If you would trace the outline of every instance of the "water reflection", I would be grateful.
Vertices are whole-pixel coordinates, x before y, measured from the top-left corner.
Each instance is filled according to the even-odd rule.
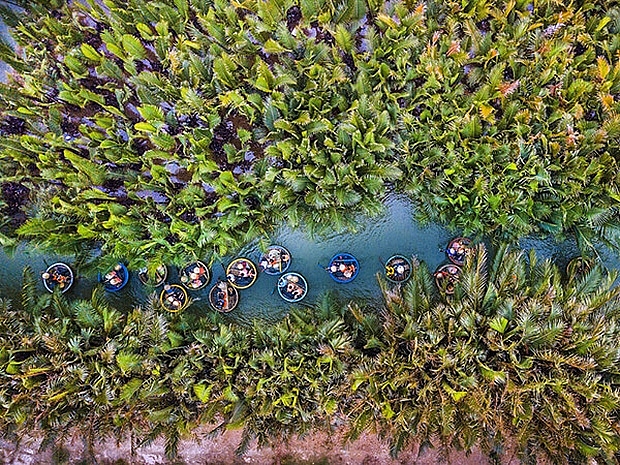
[[[423,227],[412,219],[412,204],[401,196],[393,195],[387,198],[385,214],[369,220],[355,234],[333,234],[327,237],[311,238],[304,231],[283,227],[278,230],[266,242],[286,246],[293,257],[288,271],[301,273],[306,279],[309,287],[308,294],[300,304],[291,304],[283,300],[277,292],[278,277],[261,273],[252,288],[239,290],[240,300],[239,306],[224,318],[239,322],[249,322],[256,317],[274,321],[283,317],[295,305],[310,305],[325,291],[332,290],[345,299],[356,297],[372,300],[380,300],[380,291],[375,274],[383,272],[383,262],[396,253],[409,257],[414,256],[425,262],[431,270],[448,261],[443,249],[456,233],[438,225]],[[0,269],[0,296],[18,300],[20,295],[22,271],[26,265],[30,266],[38,276],[50,264],[64,258],[71,264],[70,258],[46,255],[21,247],[10,257],[2,254],[3,265]],[[559,243],[549,239],[525,238],[518,245],[525,250],[533,249],[540,259],[550,258],[563,268],[572,257],[579,255],[575,241]],[[154,292],[158,296],[161,290],[147,287],[140,282],[136,272],[132,272],[129,284],[118,293],[108,293],[107,297],[111,304],[121,310],[127,311],[136,305],[146,305]],[[360,262],[360,271],[355,280],[347,284],[339,284],[333,280],[321,265],[327,264],[332,256],[343,251],[353,254]],[[208,301],[209,286],[199,291],[188,291],[193,302],[185,311],[205,315],[213,311]],[[89,298],[96,281],[95,277],[83,277],[77,269],[76,285],[66,294],[71,298]],[[262,254],[256,240],[238,252],[257,263]],[[600,249],[601,259],[608,268],[620,268],[620,258],[605,249]],[[229,261],[213,263],[211,285],[219,278],[225,279],[225,267],[233,257]],[[178,269],[169,266],[168,283],[179,283]],[[46,292],[40,279],[38,283],[41,292]]]

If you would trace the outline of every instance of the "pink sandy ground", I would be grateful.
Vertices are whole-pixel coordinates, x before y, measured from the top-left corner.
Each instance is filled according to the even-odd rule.
[[[77,464],[122,465],[126,464],[147,465],[169,464],[174,465],[194,464],[207,465],[243,465],[248,464],[271,465],[394,465],[408,464],[427,465],[435,464],[472,465],[482,465],[492,463],[488,457],[479,451],[475,451],[468,455],[462,452],[454,451],[447,457],[441,457],[437,450],[430,449],[420,453],[417,446],[405,450],[396,458],[390,458],[388,446],[373,435],[364,435],[355,442],[343,445],[339,438],[319,432],[277,446],[259,449],[254,445],[242,456],[235,455],[235,451],[240,441],[241,435],[239,431],[228,431],[214,439],[200,439],[183,441],[179,448],[179,457],[171,462],[165,458],[163,443],[157,442],[149,446],[138,449],[132,457],[129,442],[118,444],[111,442],[103,443],[96,448],[94,457],[87,458],[84,453],[82,441],[76,439],[66,444],[60,454],[48,450],[42,452],[38,451],[39,442],[31,439],[24,439],[17,448],[15,444],[0,441],[0,464],[23,465],[56,464]],[[517,457],[509,452],[502,459],[502,465],[516,465],[520,463]]]

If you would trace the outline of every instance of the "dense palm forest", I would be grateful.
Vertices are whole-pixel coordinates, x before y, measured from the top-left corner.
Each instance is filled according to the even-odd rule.
[[[314,429],[345,429],[351,439],[366,431],[375,431],[390,442],[394,454],[414,441],[446,449],[479,447],[499,460],[506,445],[515,446],[526,464],[545,456],[556,463],[582,463],[588,456],[614,463],[620,447],[620,371],[620,327],[618,320],[620,288],[612,286],[617,275],[596,266],[586,273],[562,274],[549,262],[537,263],[534,258],[502,248],[488,264],[483,248],[466,266],[454,297],[447,300],[437,291],[424,264],[417,266],[405,287],[390,288],[383,282],[384,306],[381,312],[352,303],[347,305],[327,295],[312,310],[295,311],[278,324],[238,327],[186,312],[170,318],[148,307],[120,315],[96,291],[90,300],[68,301],[60,294],[38,296],[31,274],[26,269],[22,302],[1,301],[0,322],[0,431],[11,437],[39,431],[50,441],[59,440],[76,426],[89,441],[130,435],[137,446],[164,435],[168,452],[174,455],[179,439],[188,436],[198,424],[214,424],[214,433],[232,428],[243,428],[241,451],[255,438],[261,445]]]
[[[106,255],[130,260],[134,269],[148,259],[165,263],[224,254],[286,222],[316,231],[350,228],[354,212],[372,214],[382,210],[381,196],[388,190],[404,192],[414,200],[419,217],[443,222],[470,233],[514,239],[530,233],[576,236],[584,246],[597,237],[617,242],[620,202],[618,155],[620,132],[620,8],[617,2],[487,1],[402,2],[309,0],[301,1],[112,0],[80,2],[21,0],[27,11],[1,10],[18,44],[15,51],[3,44],[0,57],[15,70],[0,89],[2,112],[0,147],[5,236],[26,238],[57,252],[77,253],[100,246]]]
[[[385,193],[398,192],[412,198],[418,219],[439,222],[469,234],[510,242],[530,234],[575,237],[580,245],[620,244],[620,6],[617,1],[491,0],[402,1],[354,0],[86,0],[0,0],[0,12],[16,43],[0,43],[0,59],[12,68],[0,88],[0,240],[5,246],[23,239],[55,253],[127,261],[131,269],[161,263],[182,264],[189,258],[213,260],[271,232],[284,222],[317,233],[354,229],[357,216],[381,213]],[[440,293],[424,263],[417,265],[408,284],[392,288],[381,280],[384,303],[377,308],[327,295],[308,310],[296,310],[278,324],[240,327],[190,312],[167,316],[151,305],[125,314],[111,307],[97,289],[90,300],[66,300],[60,293],[38,295],[30,269],[25,271],[21,302],[0,301],[0,433],[8,437],[41,433],[52,443],[76,426],[91,443],[105,437],[131,437],[137,446],[164,436],[169,454],[200,423],[244,430],[240,452],[255,438],[262,444],[315,429],[342,428],[351,439],[371,430],[388,440],[395,454],[413,442],[448,449],[480,447],[499,461],[507,444],[516,447],[524,461],[584,462],[590,456],[613,464],[620,448],[620,329],[617,275],[600,267],[564,272],[501,246],[490,261],[483,247],[467,262],[452,298]]]

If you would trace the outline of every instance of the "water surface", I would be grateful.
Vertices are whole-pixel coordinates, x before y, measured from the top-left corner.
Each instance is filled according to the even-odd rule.
[[[439,225],[422,226],[412,218],[413,207],[406,197],[391,195],[386,198],[384,214],[374,218],[366,218],[357,232],[334,234],[323,237],[311,237],[302,230],[283,226],[269,238],[269,242],[285,246],[291,252],[292,262],[289,269],[305,276],[309,286],[309,293],[301,304],[311,304],[326,291],[334,291],[343,299],[356,298],[379,300],[381,295],[376,275],[383,272],[383,262],[394,254],[416,257],[432,270],[447,261],[443,248],[457,234]],[[278,277],[260,273],[256,282],[250,289],[240,290],[240,304],[226,318],[240,322],[249,322],[256,317],[276,321],[286,315],[294,305],[281,299],[275,288]],[[3,264],[0,268],[0,296],[19,300],[22,271],[25,266],[30,266],[37,275],[55,261],[64,260],[71,264],[71,258],[47,255],[21,246],[13,255],[0,254]],[[559,243],[551,239],[525,238],[518,244],[525,250],[534,249],[540,259],[550,258],[561,267],[565,266],[569,259],[579,254],[576,244],[571,241]],[[132,272],[128,286],[116,293],[107,293],[108,300],[118,309],[128,311],[134,306],[147,304],[153,292],[160,293],[162,288],[152,289],[141,284],[136,273]],[[332,256],[341,252],[352,253],[360,263],[360,272],[353,282],[345,284],[335,283],[324,269]],[[96,283],[95,277],[80,276],[80,270],[74,270],[78,279],[66,295],[71,298],[89,298]],[[202,291],[187,291],[195,301],[186,311],[205,315],[213,311],[208,302],[209,286]],[[257,241],[243,248],[239,253],[257,263],[261,254]],[[620,258],[602,248],[600,259],[609,268],[620,268]],[[224,268],[230,260],[212,264],[212,285],[218,277],[225,278]],[[169,267],[168,283],[179,283],[177,268]],[[46,292],[40,279],[37,285],[42,293]]]

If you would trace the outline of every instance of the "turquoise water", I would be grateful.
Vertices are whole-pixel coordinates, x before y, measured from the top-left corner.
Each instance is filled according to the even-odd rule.
[[[412,204],[406,199],[396,195],[387,197],[385,213],[378,217],[364,220],[365,225],[354,234],[333,234],[326,237],[311,238],[304,231],[283,227],[275,232],[269,241],[287,247],[293,256],[289,271],[296,271],[305,276],[309,285],[309,292],[302,304],[311,304],[326,291],[333,291],[346,300],[353,297],[374,300],[381,298],[376,275],[383,272],[382,262],[397,253],[410,257],[415,256],[426,263],[431,270],[448,261],[442,250],[456,233],[437,225],[424,227],[412,219]],[[224,318],[247,323],[256,317],[274,321],[284,316],[295,305],[282,300],[275,289],[278,277],[260,273],[256,282],[250,289],[240,290],[240,305]],[[0,269],[0,296],[19,300],[22,271],[27,264],[39,275],[49,264],[64,258],[70,265],[72,260],[65,257],[55,257],[21,247],[11,256],[0,254],[3,265]],[[558,243],[550,239],[525,238],[519,245],[525,250],[534,249],[540,259],[550,258],[563,268],[571,257],[580,255],[574,242]],[[107,293],[107,297],[114,306],[122,310],[130,310],[133,306],[146,304],[153,295],[153,289],[145,287],[138,279],[137,273],[132,272],[128,286],[116,293]],[[320,265],[325,266],[333,255],[340,252],[350,252],[360,261],[360,273],[352,283],[340,284],[333,281]],[[78,278],[74,286],[65,294],[70,298],[89,298],[96,281],[94,277],[80,276],[80,270],[75,270]],[[206,289],[196,292],[188,291],[194,302],[186,311],[205,315],[213,311],[208,302],[209,285]],[[239,254],[248,257],[256,263],[261,255],[256,242],[243,247]],[[608,268],[620,268],[620,258],[602,249],[600,258]],[[224,269],[228,261],[214,263],[212,267],[212,283],[219,277],[225,277]],[[168,283],[179,283],[177,269],[169,266]],[[46,292],[40,279],[38,285],[41,292]],[[154,292],[157,296],[162,288],[157,288]]]

